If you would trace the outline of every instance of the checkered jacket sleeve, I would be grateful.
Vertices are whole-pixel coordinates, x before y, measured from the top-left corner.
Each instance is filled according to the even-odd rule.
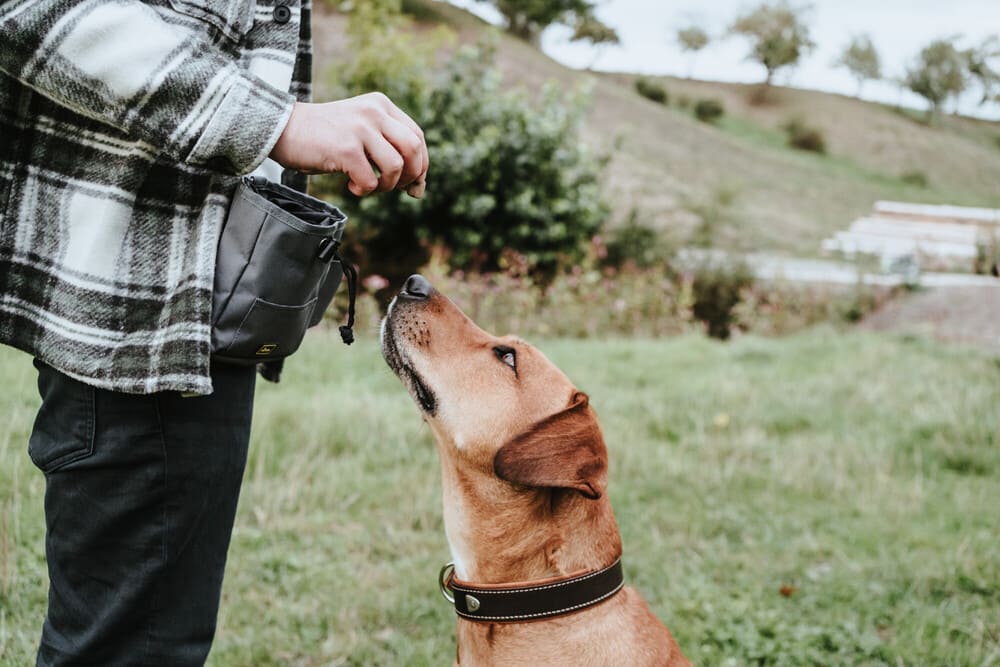
[[[221,33],[239,31],[253,23],[253,8],[249,2],[246,16],[212,15],[210,3],[192,3],[181,0],[170,0],[170,4],[135,0],[17,0],[0,3],[0,70],[60,105],[125,132],[179,162],[230,174],[249,173],[266,158],[284,127],[295,100],[290,92],[278,90],[240,64],[238,60],[185,21],[182,12],[192,7],[218,26]],[[239,7],[241,3],[217,3],[219,7]]]

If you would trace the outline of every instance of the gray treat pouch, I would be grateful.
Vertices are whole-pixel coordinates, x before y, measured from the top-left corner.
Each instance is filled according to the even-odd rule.
[[[288,357],[298,349],[307,328],[320,322],[344,275],[344,266],[337,252],[347,217],[336,207],[285,186],[252,176],[245,177],[235,192],[219,241],[213,295],[212,332],[212,354],[214,359],[230,363],[255,364]]]

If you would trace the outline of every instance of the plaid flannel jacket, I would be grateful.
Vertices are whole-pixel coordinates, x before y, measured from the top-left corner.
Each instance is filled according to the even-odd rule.
[[[26,351],[74,378],[99,387],[135,394],[171,390],[211,393],[209,372],[211,299],[217,240],[238,175],[264,169],[272,179],[281,169],[266,158],[283,129],[295,100],[308,100],[311,63],[309,0],[2,0],[0,10],[0,341]]]

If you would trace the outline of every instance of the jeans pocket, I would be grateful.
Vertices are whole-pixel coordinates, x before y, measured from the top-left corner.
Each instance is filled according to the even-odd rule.
[[[91,456],[94,452],[95,432],[95,389],[63,374],[42,362],[35,360],[35,365],[38,370],[38,387],[42,402],[36,417],[28,445],[28,454],[34,464],[45,474],[53,473],[70,464]]]

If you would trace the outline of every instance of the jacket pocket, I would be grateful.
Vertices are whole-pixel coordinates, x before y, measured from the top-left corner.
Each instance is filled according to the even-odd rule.
[[[178,12],[198,19],[207,23],[216,29],[218,33],[235,42],[239,42],[250,30],[253,23],[256,0],[169,0],[171,7]]]
[[[42,402],[29,439],[28,452],[33,464],[46,474],[53,473],[70,464],[85,459],[93,454],[95,438],[95,389],[65,375],[36,359],[35,365],[38,370],[38,387]]]

